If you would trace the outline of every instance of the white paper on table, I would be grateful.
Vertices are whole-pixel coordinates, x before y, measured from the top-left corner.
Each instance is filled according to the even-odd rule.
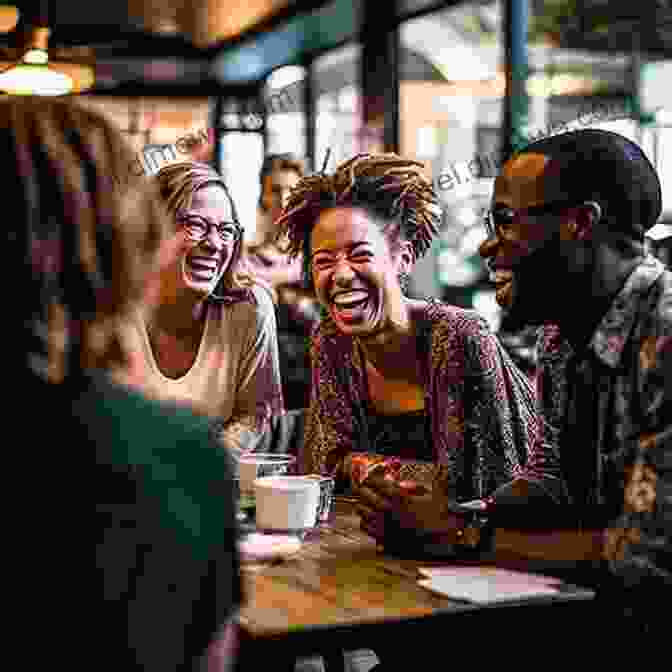
[[[561,579],[540,574],[535,574],[487,566],[451,566],[449,567],[424,567],[418,568],[419,573],[430,579],[436,577],[446,576],[472,578],[491,578],[499,581],[513,583],[523,583],[529,585],[559,585],[563,583]]]
[[[557,595],[559,586],[562,582],[551,577],[483,567],[459,567],[457,568],[421,568],[421,572],[430,578],[417,581],[419,585],[433,592],[450,598],[483,604],[506,601],[513,601],[526,598]]]

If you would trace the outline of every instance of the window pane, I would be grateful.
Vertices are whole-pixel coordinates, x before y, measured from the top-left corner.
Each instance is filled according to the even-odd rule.
[[[360,45],[349,45],[329,52],[314,61],[314,88],[316,99],[315,167],[320,170],[329,148],[331,151],[327,170],[332,171],[339,163],[348,159],[360,151],[364,151],[365,137],[362,124],[360,74],[361,50]]]
[[[267,81],[264,93],[264,105],[266,113],[267,129],[267,153],[283,153],[292,152],[302,159],[306,155],[306,118],[304,101],[306,70],[297,66],[287,66],[276,70],[270,75]]]
[[[244,241],[248,242],[254,240],[256,225],[256,215],[257,203],[260,195],[259,174],[263,160],[263,139],[261,134],[248,132],[230,132],[222,135],[220,161],[221,159],[221,171],[235,203],[239,218],[245,230]]]
[[[500,6],[498,2],[482,3],[473,2],[437,11],[404,23],[400,29],[400,153],[425,163],[426,175],[433,180],[444,207],[441,234],[426,257],[417,264],[412,277],[413,294],[438,296],[458,305],[473,307],[476,294],[481,306],[489,303],[487,282],[477,248],[483,237],[480,214],[487,204],[493,179],[485,176],[492,173],[498,156],[504,86]],[[479,162],[478,156],[493,160]]]

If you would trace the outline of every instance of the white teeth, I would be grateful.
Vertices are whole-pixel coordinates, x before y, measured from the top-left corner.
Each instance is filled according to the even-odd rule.
[[[333,302],[337,305],[342,305],[358,303],[367,299],[369,295],[364,291],[353,291],[351,292],[347,292],[341,293],[334,297]]]
[[[189,262],[190,266],[197,270],[215,272],[217,269],[217,264],[210,261],[206,261],[198,259],[191,259]]]

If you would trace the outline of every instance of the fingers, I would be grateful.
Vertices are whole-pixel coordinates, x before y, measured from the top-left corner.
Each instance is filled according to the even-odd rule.
[[[402,492],[398,484],[395,480],[387,478],[383,472],[378,471],[374,473],[366,479],[363,486],[372,490],[379,496],[392,500],[402,495]]]
[[[369,487],[367,481],[367,486],[362,486],[357,493],[362,504],[374,510],[381,511],[391,510],[392,504],[391,500],[379,491]]]
[[[416,496],[429,494],[430,490],[424,485],[415,481],[405,480],[399,482],[398,485],[403,495],[412,495]]]

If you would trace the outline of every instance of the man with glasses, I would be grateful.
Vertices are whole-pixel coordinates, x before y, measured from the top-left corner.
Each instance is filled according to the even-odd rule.
[[[545,558],[553,566],[572,567],[569,577],[596,588],[599,629],[625,633],[627,646],[635,635],[664,634],[668,622],[655,612],[672,589],[672,273],[644,249],[644,234],[660,218],[662,189],[656,172],[639,147],[618,134],[594,129],[584,129],[538,140],[505,162],[495,182],[492,209],[487,219],[488,237],[479,248],[491,271],[498,301],[514,324],[540,326],[537,392],[544,427],[520,473],[486,500],[457,504],[440,498],[405,496],[389,485],[396,525],[411,532],[431,535],[436,541],[493,552],[495,558],[508,554]],[[579,625],[572,630],[573,639],[583,632]]]
[[[661,186],[655,170],[638,146],[616,133],[586,128],[535,142],[505,163],[497,177],[488,222],[488,237],[479,250],[490,268],[498,302],[516,323],[541,325],[539,346],[538,399],[546,427],[520,478],[499,490],[486,505],[493,522],[514,526],[523,523],[544,527],[550,522],[585,532],[566,539],[577,547],[575,561],[588,556],[608,567],[609,573],[598,573],[598,595],[616,600],[619,615],[625,611],[633,617],[623,623],[647,633],[656,619],[654,601],[672,587],[672,274],[656,259],[645,252],[644,235],[658,220],[661,209]]]

